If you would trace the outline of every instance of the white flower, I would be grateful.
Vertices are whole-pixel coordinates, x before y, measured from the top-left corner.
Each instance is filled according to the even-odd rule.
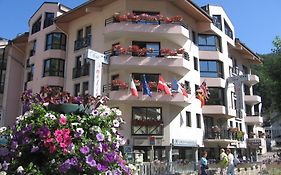
[[[115,135],[117,133],[117,129],[113,127],[114,128],[111,128],[112,131]]]
[[[76,132],[78,132],[81,136],[84,132],[83,128],[78,128],[77,127]]]
[[[50,113],[46,113],[45,116],[46,117],[50,118],[51,120],[55,120],[56,118],[56,116]]]
[[[7,130],[7,127],[1,127],[0,129],[0,133],[1,133]]]
[[[122,111],[116,108],[112,108],[111,110],[118,116],[121,116],[122,115]]]
[[[6,175],[8,174],[4,171],[2,171],[1,170],[0,175]]]
[[[95,117],[99,115],[99,111],[97,110],[93,110],[91,113],[92,116]]]
[[[113,126],[116,128],[118,128],[120,125],[119,121],[117,120],[113,120]]]
[[[50,103],[47,102],[43,103],[43,106],[48,106],[49,104]]]
[[[101,128],[98,126],[92,126],[90,129],[90,131],[94,132],[93,131],[101,133],[99,132],[101,132]]]
[[[17,169],[17,173],[23,173],[24,170],[22,166],[19,166]]]
[[[53,164],[56,162],[55,159],[52,159],[51,162]]]
[[[106,131],[106,135],[108,138],[107,139],[110,143],[112,140],[111,133],[108,131]]]

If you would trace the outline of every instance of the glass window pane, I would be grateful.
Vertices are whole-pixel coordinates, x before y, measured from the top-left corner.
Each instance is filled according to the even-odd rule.
[[[147,56],[150,57],[155,57],[159,55],[159,52],[160,48],[159,43],[147,43],[146,46],[147,52]],[[148,51],[151,49],[154,51],[152,52]]]
[[[200,71],[208,71],[208,64],[207,63],[209,62],[205,61],[200,61]]]
[[[208,64],[209,71],[213,71],[216,72],[217,70],[217,62],[215,61],[209,61]]]

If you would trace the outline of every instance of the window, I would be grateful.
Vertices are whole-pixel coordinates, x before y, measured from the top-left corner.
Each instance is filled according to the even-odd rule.
[[[206,105],[225,105],[224,93],[224,89],[223,88],[215,87],[208,87],[210,94],[210,98],[209,98],[207,102],[206,100]]]
[[[230,121],[230,126],[232,129],[233,125],[233,121]]]
[[[197,35],[195,31],[192,31],[192,40],[195,45],[199,44],[197,42]]]
[[[244,86],[244,91],[245,95],[250,95],[250,87],[245,84],[243,84]]]
[[[163,135],[163,131],[162,110],[160,107],[132,107],[132,134],[135,135]]]
[[[219,78],[224,78],[223,67],[223,63],[219,61],[212,61],[200,60],[200,76],[202,77]]]
[[[31,43],[30,57],[34,55],[35,55],[36,49],[36,40],[33,40]]]
[[[199,85],[195,84],[195,93],[196,91],[197,90],[199,89]]]
[[[45,50],[53,49],[57,49],[64,50],[66,49],[66,35],[62,33],[51,33],[47,35],[46,43],[46,47]]]
[[[160,42],[148,42],[138,41],[134,41],[133,40],[132,45],[136,45],[140,47],[138,48],[146,48],[147,50],[148,51],[141,56],[153,57],[156,57],[160,55]],[[133,53],[131,54],[134,56],[139,56],[139,54]],[[151,52],[148,50],[153,49],[153,51]]]
[[[192,126],[191,121],[191,113],[188,111],[186,111],[186,126],[191,127]]]
[[[221,15],[213,15],[213,23],[218,29],[222,30],[222,24]]]
[[[64,77],[64,65],[65,61],[61,59],[53,58],[45,60],[44,61],[44,68],[43,77],[49,76],[53,76]]]
[[[201,115],[200,114],[196,114],[197,128],[201,128]]]
[[[225,27],[225,34],[231,38],[232,40],[233,38],[233,33],[231,29],[227,23],[228,22],[224,21]]]
[[[27,81],[32,81],[33,80],[34,72],[35,67],[33,63],[30,67],[30,70],[27,74]]]
[[[44,28],[45,28],[53,24],[54,14],[55,13],[51,13],[47,12],[45,14],[44,24]]]
[[[89,86],[88,80],[87,82],[83,82],[82,89],[83,96],[85,94],[88,94]]]
[[[157,91],[157,84],[159,80],[159,74],[145,74],[145,75],[146,80],[149,86],[151,91]],[[138,91],[142,91],[142,87],[141,85],[143,78],[144,73],[143,75],[143,73],[132,73],[132,78],[137,81],[141,83],[135,83],[136,85],[136,87]]]
[[[220,37],[219,37],[215,35],[210,35],[200,34],[198,35],[199,41],[198,46],[199,44],[199,50],[208,51],[220,51],[221,53],[221,41]]]
[[[34,22],[33,26],[32,24],[32,29],[31,34],[33,34],[39,31],[40,31],[41,27],[41,20],[42,16],[40,16],[38,20]]]
[[[134,14],[137,15],[147,14],[151,16],[156,16],[160,14],[159,12],[144,11],[133,11]],[[159,22],[157,21],[152,21],[144,20],[140,20],[137,22],[135,23],[148,24],[159,24]]]
[[[85,29],[85,34],[83,37],[83,28],[78,30],[77,33],[77,37],[75,38],[77,38],[74,43],[74,50],[78,50],[89,46],[91,45],[91,36],[92,38],[91,31],[91,26],[87,26]]]
[[[247,116],[252,116],[252,107],[249,105],[245,104],[246,111],[245,111]]]
[[[231,92],[231,103],[232,107],[231,105],[232,109],[237,109],[237,105],[236,101],[237,103],[237,98],[235,92]]]
[[[76,96],[80,95],[80,83],[76,83],[78,84],[74,84],[74,96]]]
[[[248,67],[247,67],[243,65],[242,68],[243,66],[243,74],[249,74],[249,70]]]
[[[193,57],[194,63],[194,70],[197,70],[198,72],[198,58],[197,57]]]

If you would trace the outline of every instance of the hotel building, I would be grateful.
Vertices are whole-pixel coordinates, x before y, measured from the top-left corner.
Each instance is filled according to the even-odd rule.
[[[235,36],[235,28],[222,7],[208,5],[200,8],[190,0],[96,0],[86,2],[72,10],[58,3],[44,2],[29,20],[29,30],[28,43],[26,48],[25,87],[38,93],[43,86],[50,86],[68,91],[74,95],[91,94],[96,93],[106,95],[110,98],[109,106],[119,108],[123,113],[123,117],[126,122],[120,131],[127,139],[126,147],[130,147],[135,151],[142,152],[144,161],[155,159],[172,162],[179,159],[197,162],[200,151],[208,149],[210,158],[219,158],[219,148],[233,148],[238,156],[247,155],[256,155],[265,152],[264,130],[260,127],[263,121],[260,114],[261,98],[254,93],[254,85],[259,82],[259,78],[251,73],[251,65],[261,63],[261,59]],[[160,74],[166,81],[168,85],[176,79],[188,93],[187,97],[174,91],[171,96],[158,91],[157,85]],[[202,82],[206,82],[210,93],[205,105],[201,106],[201,101],[195,97]],[[89,50],[105,54],[106,56],[102,63],[87,57]],[[144,73],[153,96],[143,95],[142,85]],[[130,83],[132,77],[138,91],[138,97],[132,95],[130,91]],[[97,67],[102,73],[97,78]]]

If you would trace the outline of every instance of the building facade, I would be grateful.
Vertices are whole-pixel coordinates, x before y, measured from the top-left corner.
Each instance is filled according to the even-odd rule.
[[[254,93],[254,85],[259,82],[259,78],[251,73],[250,65],[261,63],[261,59],[235,36],[235,29],[222,7],[208,5],[201,8],[189,0],[166,1],[152,0],[97,0],[87,2],[71,10],[58,3],[44,3],[29,20],[29,29],[28,46],[26,47],[25,88],[38,93],[43,86],[50,86],[68,91],[75,95],[91,94],[97,92],[104,95],[108,95],[110,99],[109,106],[119,108],[123,113],[123,117],[126,123],[120,131],[127,139],[126,147],[142,153],[144,161],[158,160],[171,162],[177,160],[198,161],[199,151],[208,150],[210,158],[219,158],[219,148],[233,148],[238,156],[247,155],[257,155],[258,151],[264,153],[263,143],[265,144],[263,137],[261,110],[261,98]],[[187,93],[187,97],[174,89],[171,96],[158,90],[159,77],[163,77],[169,87],[173,87],[176,81],[177,87],[181,86]],[[210,95],[205,105],[197,98],[198,90],[204,81],[207,85]],[[106,58],[102,63],[88,58],[86,53],[90,50],[105,54]],[[143,93],[144,76],[151,91],[151,97]],[[138,97],[131,95],[130,86],[132,78],[138,92]]]

